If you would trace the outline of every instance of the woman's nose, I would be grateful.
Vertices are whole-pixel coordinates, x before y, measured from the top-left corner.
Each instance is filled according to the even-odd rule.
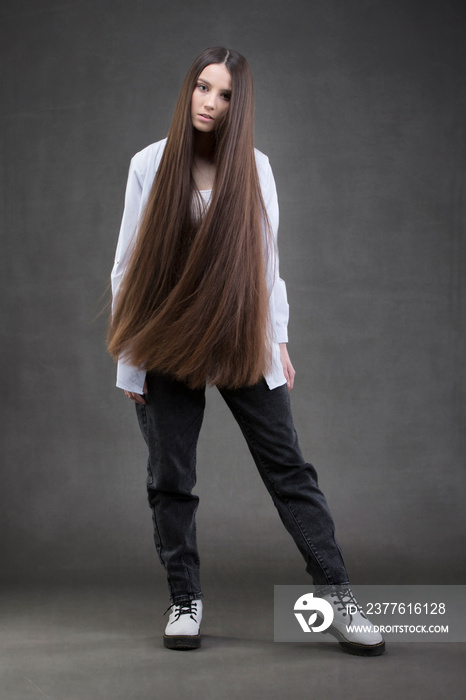
[[[204,103],[205,107],[209,109],[213,109],[215,105],[215,101],[211,93],[207,94]]]

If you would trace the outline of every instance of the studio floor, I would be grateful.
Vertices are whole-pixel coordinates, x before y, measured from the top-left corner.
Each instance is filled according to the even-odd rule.
[[[273,643],[273,589],[248,588],[240,594],[211,587],[206,598],[201,649],[188,652],[169,651],[162,646],[162,633],[167,617],[161,616],[167,604],[165,594],[155,592],[148,586],[112,586],[102,585],[3,587],[1,599],[0,665],[0,699],[5,700],[145,700],[151,698],[220,700],[253,699],[274,700],[310,698],[330,700],[375,698],[379,700],[400,698],[430,700],[463,698],[466,681],[466,644],[391,643],[382,657],[364,658],[346,655],[336,643],[303,644]]]

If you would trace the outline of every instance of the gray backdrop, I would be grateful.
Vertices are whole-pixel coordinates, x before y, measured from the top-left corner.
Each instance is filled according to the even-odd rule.
[[[1,576],[5,581],[164,580],[153,550],[150,513],[145,496],[145,449],[137,427],[133,406],[114,385],[114,365],[105,352],[105,315],[98,316],[113,260],[129,161],[133,153],[166,135],[181,80],[194,57],[207,46],[225,44],[247,55],[256,80],[256,145],[270,156],[279,191],[281,272],[287,282],[291,313],[289,352],[298,372],[292,405],[303,451],[315,465],[334,514],[351,577],[359,583],[464,583],[464,354],[464,187],[466,74],[464,2],[443,0],[287,0],[192,1],[124,0],[3,0],[1,7],[4,90],[0,108],[4,136],[2,166],[2,397]],[[303,563],[278,518],[231,417],[214,389],[208,392],[208,408],[199,448],[197,491],[201,497],[198,524],[200,552],[207,575],[234,580],[261,572],[271,583],[306,583]]]

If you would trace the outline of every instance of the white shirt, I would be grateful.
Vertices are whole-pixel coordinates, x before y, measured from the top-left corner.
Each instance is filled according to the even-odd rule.
[[[256,165],[263,197],[273,235],[274,249],[269,257],[266,273],[267,285],[269,291],[270,319],[272,327],[272,363],[270,371],[265,377],[270,390],[286,383],[280,358],[279,343],[284,343],[288,341],[287,329],[289,313],[285,283],[278,275],[278,261],[277,238],[279,215],[277,193],[272,171],[267,156],[255,149]],[[114,306],[125,269],[137,232],[139,223],[157,171],[166,142],[164,139],[145,148],[133,157],[130,165],[125,197],[125,205],[111,278],[113,301]],[[146,373],[145,369],[135,367],[120,356],[117,371],[117,387],[132,392],[142,394]]]

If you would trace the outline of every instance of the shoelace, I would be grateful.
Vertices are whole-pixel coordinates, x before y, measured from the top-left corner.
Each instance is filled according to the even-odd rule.
[[[172,608],[174,608],[175,617],[173,621],[177,621],[181,615],[189,614],[192,619],[197,622],[196,618],[192,615],[197,613],[197,604],[193,601],[187,601],[182,603],[174,604],[170,605],[165,612],[164,615]]]
[[[332,592],[330,595],[331,598],[335,598],[338,599],[333,601],[334,605],[341,605],[336,609],[340,612],[344,611],[343,612],[343,616],[349,614],[350,618],[350,622],[352,622],[353,617],[351,613],[348,612],[348,605],[352,605],[356,607],[359,613],[366,619],[367,619],[363,612],[361,607],[358,602],[357,602],[351,589],[347,588],[336,592]]]

